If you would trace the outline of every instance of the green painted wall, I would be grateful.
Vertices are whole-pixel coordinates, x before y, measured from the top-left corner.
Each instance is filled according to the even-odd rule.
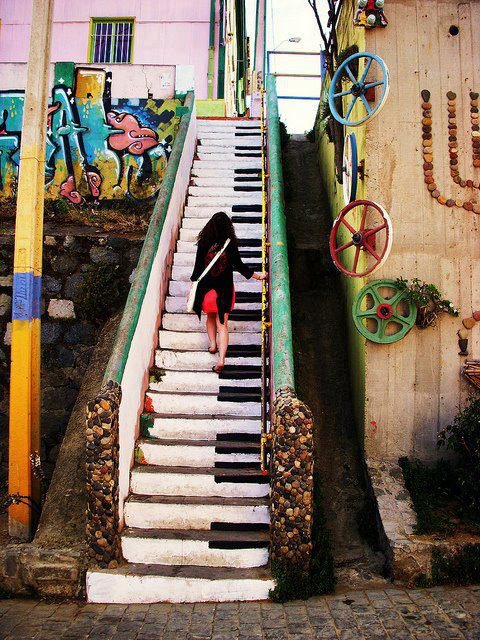
[[[342,276],[343,289],[347,318],[351,383],[353,394],[356,422],[359,433],[359,439],[363,446],[365,414],[365,365],[366,349],[365,340],[354,327],[350,312],[354,298],[365,283],[364,278],[350,278],[346,276]],[[316,123],[316,138],[319,142],[319,159],[322,176],[326,189],[333,221],[344,207],[343,186],[336,181],[334,162],[334,144],[330,143],[325,130],[325,122],[320,121],[320,109]],[[360,52],[365,50],[365,32],[363,28],[357,28],[353,26],[353,10],[357,3],[352,0],[345,0],[339,24],[337,28],[339,47],[339,52],[346,48],[356,44]],[[359,161],[365,157],[366,131],[365,126],[346,128],[345,133],[354,133],[357,141]],[[365,182],[358,180],[357,199],[362,199],[366,197]],[[322,101],[328,93],[330,79],[327,73],[322,88]],[[355,108],[351,118],[355,118]]]

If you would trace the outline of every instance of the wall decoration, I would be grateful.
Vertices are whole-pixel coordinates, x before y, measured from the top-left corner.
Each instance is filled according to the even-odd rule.
[[[357,329],[364,337],[373,342],[381,344],[390,344],[401,340],[411,330],[415,323],[417,312],[416,306],[407,299],[405,291],[398,288],[395,280],[377,280],[369,283],[362,288],[355,298],[352,308],[352,315],[354,323]]]
[[[450,300],[444,298],[436,286],[414,277],[411,281],[399,277],[395,282],[397,289],[405,292],[407,300],[416,306],[417,310],[416,325],[423,329],[434,325],[440,313],[446,313],[454,317],[459,315],[458,311]]]
[[[458,339],[458,345],[460,350],[458,354],[458,355],[463,356],[469,355],[468,354],[468,331],[465,329],[461,329],[457,331]]]
[[[329,102],[331,113],[338,122],[348,126],[355,127],[367,122],[377,115],[383,107],[388,96],[390,84],[388,69],[384,61],[373,53],[365,52],[359,52],[349,57],[340,64],[333,77],[329,90]],[[346,97],[349,105],[345,107],[345,115],[340,114],[335,102]],[[356,104],[362,105],[359,115],[356,120],[352,119],[352,112]]]
[[[354,25],[358,27],[372,28],[377,27],[387,27],[388,21],[384,13],[384,0],[358,0],[358,7],[353,20]]]
[[[475,387],[480,390],[480,360],[466,360],[463,369],[463,374],[468,381]]]
[[[473,213],[480,214],[480,205],[472,198],[465,200],[461,198],[448,198],[441,193],[436,182],[434,175],[432,123],[432,110],[431,95],[429,91],[425,89],[421,91],[422,103],[422,150],[424,181],[431,196],[441,204],[450,207],[462,208]],[[455,183],[461,187],[471,187],[479,189],[480,185],[479,181],[468,181],[460,179],[458,167],[457,125],[455,115],[456,94],[452,92],[447,92],[449,116],[448,120],[449,138],[450,171]],[[480,137],[475,135],[480,131],[472,130],[472,141],[474,153],[480,149]]]
[[[344,203],[346,205],[355,200],[357,191],[358,179],[364,180],[364,160],[358,161],[358,156],[356,138],[355,133],[348,133],[345,138],[343,156],[343,164],[342,168]]]
[[[389,215],[381,205],[367,200],[359,200],[351,203],[344,207],[334,222],[331,232],[329,246],[332,259],[336,267],[344,274],[353,277],[362,277],[374,273],[387,259],[391,249],[393,237],[393,229]]]
[[[178,122],[175,110],[181,104],[180,100],[130,99],[110,99],[111,75],[104,70],[87,67],[74,68],[72,63],[61,63],[65,78],[56,72],[56,79],[48,112],[46,155],[46,198],[64,197],[75,204],[104,199],[112,200],[127,197],[142,201],[156,195],[162,182]],[[24,91],[0,91],[0,197],[15,197],[18,172],[24,97]]]
[[[458,166],[458,144],[457,133],[456,110],[456,94],[448,91],[447,96],[448,104],[447,108],[448,112],[448,146],[450,161],[450,173],[453,180],[458,186],[479,189],[480,185],[479,181],[465,180],[460,177]],[[478,109],[475,105],[478,101],[471,99],[472,145],[473,149],[473,162],[475,167],[475,163],[480,156],[476,151],[480,151],[479,149],[475,147],[477,140],[480,145],[480,140],[478,130]],[[476,113],[472,110],[477,109]],[[471,95],[479,95],[471,93]],[[480,166],[480,161],[477,165]]]

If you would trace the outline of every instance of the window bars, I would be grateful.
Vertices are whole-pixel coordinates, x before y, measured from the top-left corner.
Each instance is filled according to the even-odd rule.
[[[130,63],[132,55],[133,29],[133,20],[94,20],[92,24],[91,39],[91,52],[90,61],[94,63]]]

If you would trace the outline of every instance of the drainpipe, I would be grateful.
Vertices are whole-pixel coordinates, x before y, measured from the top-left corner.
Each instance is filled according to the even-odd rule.
[[[208,99],[213,99],[214,66],[215,50],[215,18],[216,0],[211,0],[210,15],[210,31],[209,44],[208,67]]]

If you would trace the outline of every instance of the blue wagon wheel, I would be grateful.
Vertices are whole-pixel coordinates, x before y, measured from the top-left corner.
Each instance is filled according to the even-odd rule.
[[[347,205],[356,199],[358,176],[358,159],[356,137],[354,133],[346,134],[344,145],[342,173],[343,173],[343,185],[344,203]]]
[[[384,61],[373,53],[365,52],[359,52],[347,58],[338,68],[333,77],[329,90],[329,101],[330,111],[335,119],[344,125],[355,127],[367,122],[379,113],[387,98],[390,86],[388,69]],[[340,115],[335,105],[335,101],[340,98],[346,98],[345,117]],[[367,93],[378,86],[380,92],[380,96],[375,95],[375,102],[371,104],[367,98]],[[359,63],[358,79],[354,74],[351,66],[354,61],[360,61],[362,58],[364,62],[363,67]],[[351,119],[352,113],[356,104],[360,104],[360,113],[365,113],[356,120]],[[341,78],[348,77],[344,85]]]

